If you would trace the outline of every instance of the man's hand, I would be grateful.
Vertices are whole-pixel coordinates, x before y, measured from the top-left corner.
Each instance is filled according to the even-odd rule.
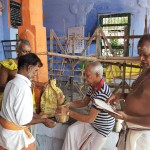
[[[63,93],[59,93],[58,95],[57,93],[57,105],[62,105],[64,102],[65,101]]]
[[[65,104],[66,105],[64,106],[68,108],[72,106],[72,102],[68,102]]]
[[[38,82],[33,80],[32,83],[34,86],[41,88],[46,88],[49,83],[49,81],[45,82]]]
[[[43,114],[42,116],[41,114],[41,119],[46,118],[50,117],[48,116],[50,115]]]
[[[53,120],[46,118],[45,121],[45,123],[43,123],[46,127],[51,128],[55,126],[56,126],[56,122],[53,121]]]
[[[117,105],[115,104],[119,103],[121,97],[122,99],[122,94],[120,93],[116,93],[112,95],[107,101],[107,103],[108,103],[113,106],[113,105]]]
[[[122,111],[116,111],[116,113],[108,112],[108,114],[117,119],[126,120],[128,116],[126,113]],[[117,113],[117,114],[116,114]]]
[[[56,114],[64,114],[69,115],[69,108],[64,105],[65,106],[58,106],[56,110]]]

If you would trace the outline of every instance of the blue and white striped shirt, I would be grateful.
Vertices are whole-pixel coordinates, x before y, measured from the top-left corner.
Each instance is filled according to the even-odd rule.
[[[104,101],[106,101],[111,95],[112,94],[107,84],[104,81],[103,87],[102,85],[101,89],[96,88],[96,89],[94,92],[92,86],[89,87],[87,94],[87,96],[89,96],[92,102],[91,108],[92,107],[93,107],[98,110],[99,110],[99,112],[94,121],[91,125],[95,128],[97,132],[106,137],[112,130],[114,126],[115,122],[115,118],[112,117],[106,112],[101,109],[97,108],[95,103],[94,99],[98,99]]]

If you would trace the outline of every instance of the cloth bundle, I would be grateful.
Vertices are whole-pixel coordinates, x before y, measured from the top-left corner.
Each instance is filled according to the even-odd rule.
[[[40,108],[41,108],[41,112],[42,114],[46,114],[50,116],[50,117],[54,117],[55,115],[55,111],[57,107],[58,102],[57,98],[57,94],[61,93],[63,94],[62,90],[60,88],[56,87],[56,80],[54,79],[55,80],[51,80],[49,84],[47,86],[41,97]],[[64,94],[63,97],[65,97]]]

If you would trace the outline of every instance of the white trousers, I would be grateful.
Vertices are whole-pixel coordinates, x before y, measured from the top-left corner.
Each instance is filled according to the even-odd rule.
[[[62,149],[63,150],[101,150],[107,139],[107,137],[105,137],[97,132],[89,123],[86,123],[77,121],[77,122],[72,125],[68,128],[64,142]]]

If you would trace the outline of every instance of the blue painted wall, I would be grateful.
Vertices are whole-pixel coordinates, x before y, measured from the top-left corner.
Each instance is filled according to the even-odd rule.
[[[47,30],[47,34],[48,38],[50,34],[50,29],[54,29],[54,30],[58,36],[61,36],[66,35],[68,26],[69,27],[76,26],[85,26],[85,36],[86,36],[90,33],[91,36],[98,24],[97,19],[97,15],[99,14],[103,14],[124,13],[130,13],[132,14],[131,19],[131,27],[130,34],[132,34],[134,29],[134,34],[137,35],[142,35],[144,32],[144,25],[145,15],[147,12],[148,16],[148,20],[149,18],[150,6],[150,1],[148,0],[114,0],[81,0],[54,0],[56,1],[48,0],[43,0],[43,6],[45,18],[44,21],[44,26],[45,26]],[[138,39],[136,40],[135,38],[134,43],[134,55],[137,55],[136,48],[137,43]],[[95,51],[95,46],[91,45],[90,49],[91,53]],[[149,25],[149,20],[148,23]]]
[[[98,25],[97,18],[97,14],[119,13],[130,13],[132,14],[131,31],[130,31],[132,35],[133,29],[135,35],[142,35],[144,31],[144,22],[146,11],[148,15],[148,18],[149,20],[150,19],[149,15],[150,11],[150,1],[148,0],[53,0],[43,0],[43,9],[45,18],[44,19],[44,26],[46,27],[47,33],[47,37],[49,37],[50,33],[50,29],[54,29],[54,30],[58,36],[60,36],[67,35],[67,31],[68,27],[79,26],[85,26],[85,36],[87,36],[90,32],[90,35],[92,35],[94,30],[97,26]],[[5,40],[14,39],[16,38],[17,30],[12,28],[9,28],[8,25],[7,2],[8,1],[4,0],[4,10],[2,16],[0,16],[0,40]],[[0,59],[4,58],[2,51],[2,47],[0,43]],[[134,55],[137,55],[136,50],[136,45],[138,40],[139,39],[135,40],[134,39],[135,45]],[[92,45],[90,48],[91,54],[93,49],[94,52],[95,47]],[[150,25],[150,21],[148,20],[148,23]]]
[[[4,8],[2,14],[2,16],[0,16],[0,41],[2,40],[11,40],[16,39],[16,35],[18,32],[18,30],[13,28],[9,28],[8,25],[8,13],[7,8],[8,10],[7,1],[7,0],[2,1],[4,2]],[[1,60],[5,59],[2,46],[2,43],[0,42],[0,60]]]
[[[1,15],[0,17],[0,40],[4,39],[3,38],[3,19]],[[2,44],[0,42],[0,60],[2,60],[4,56],[3,57],[3,53]]]

